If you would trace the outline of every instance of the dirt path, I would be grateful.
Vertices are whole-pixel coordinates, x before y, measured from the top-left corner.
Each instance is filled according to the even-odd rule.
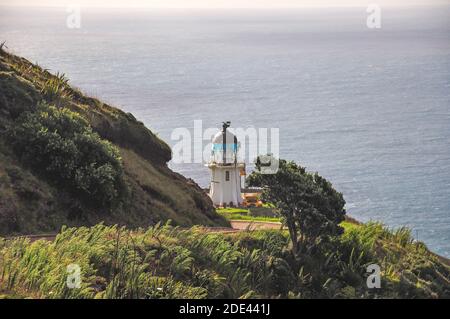
[[[271,222],[252,221],[230,220],[231,227],[204,227],[205,232],[212,233],[233,233],[250,230],[251,231],[255,230],[268,229],[281,229],[281,223]],[[28,238],[32,242],[39,240],[43,240],[52,241],[55,239],[57,234],[43,234],[41,235],[27,235],[7,237],[5,239],[9,240],[19,238]]]
[[[40,235],[23,235],[6,237],[3,239],[10,240],[21,238],[25,238],[30,239],[30,242],[32,242],[43,239],[43,240],[52,241],[55,239],[57,234],[44,234]]]
[[[240,231],[245,230],[251,230],[270,229],[281,229],[282,225],[281,223],[275,222],[250,221],[232,220],[230,222],[233,229]]]

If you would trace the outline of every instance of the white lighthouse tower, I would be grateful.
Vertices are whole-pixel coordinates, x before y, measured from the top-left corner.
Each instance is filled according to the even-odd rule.
[[[243,201],[241,194],[241,176],[245,175],[245,163],[238,160],[238,142],[236,136],[226,129],[230,126],[230,122],[224,122],[222,131],[218,132],[213,138],[212,143],[212,150],[210,162],[206,166],[211,170],[210,195],[214,205],[219,207],[226,206],[232,206],[236,207],[241,205]]]

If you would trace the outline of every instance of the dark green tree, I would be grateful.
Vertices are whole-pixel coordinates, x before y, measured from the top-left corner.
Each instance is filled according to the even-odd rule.
[[[343,195],[335,190],[330,182],[316,173],[309,173],[302,167],[291,161],[279,160],[279,167],[277,172],[272,174],[263,174],[261,163],[257,161],[255,170],[247,179],[248,186],[258,186],[263,188],[262,199],[273,204],[277,213],[281,216],[289,231],[294,255],[308,251],[321,242],[326,241],[335,236],[342,234],[343,230],[339,225],[344,219],[346,212],[344,208],[345,202]]]

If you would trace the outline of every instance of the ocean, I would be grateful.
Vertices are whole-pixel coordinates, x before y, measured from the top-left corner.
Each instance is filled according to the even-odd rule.
[[[176,127],[192,128],[195,120],[202,120],[204,127],[220,127],[222,121],[230,120],[235,127],[279,128],[281,157],[299,162],[310,171],[317,171],[328,179],[344,194],[348,214],[361,221],[378,220],[391,227],[410,226],[416,238],[423,241],[435,252],[450,258],[450,6],[392,7],[381,8],[381,29],[371,29],[366,26],[367,8],[349,8],[274,10],[134,10],[81,8],[81,24],[79,29],[67,28],[66,21],[69,15],[65,8],[34,8],[0,7],[0,42],[5,41],[10,51],[25,57],[54,72],[61,71],[69,77],[70,83],[85,92],[133,114],[172,146],[171,134]],[[207,187],[209,180],[208,170],[201,164],[171,164],[171,168]]]

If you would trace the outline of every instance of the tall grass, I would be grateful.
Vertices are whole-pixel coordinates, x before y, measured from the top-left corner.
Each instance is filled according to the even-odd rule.
[[[44,81],[41,89],[41,93],[48,103],[54,104],[56,106],[61,107],[70,100],[72,96],[68,88],[69,87],[68,83],[68,79],[64,73],[59,73],[59,72],[55,75],[50,77]]]
[[[287,246],[289,241],[284,232],[276,231],[256,231],[225,235],[206,233],[200,228],[183,229],[159,224],[146,230],[131,231],[123,227],[99,225],[89,228],[64,228],[52,243],[42,240],[31,243],[28,239],[0,240],[0,295],[42,298],[239,298],[278,297],[302,298],[317,297],[428,297],[433,296],[446,297],[450,296],[449,268],[437,261],[423,248],[417,249],[405,230],[392,232],[378,224],[370,224],[353,228],[340,239],[335,247],[326,253],[326,260],[321,260],[319,256],[305,256],[314,267],[309,267],[306,259],[299,261],[308,267],[299,267],[298,260],[293,259]],[[383,289],[376,292],[368,291],[365,285],[365,268],[368,262],[379,263],[383,271]],[[67,268],[72,263],[81,267],[81,288],[71,288],[66,285],[68,275]]]

